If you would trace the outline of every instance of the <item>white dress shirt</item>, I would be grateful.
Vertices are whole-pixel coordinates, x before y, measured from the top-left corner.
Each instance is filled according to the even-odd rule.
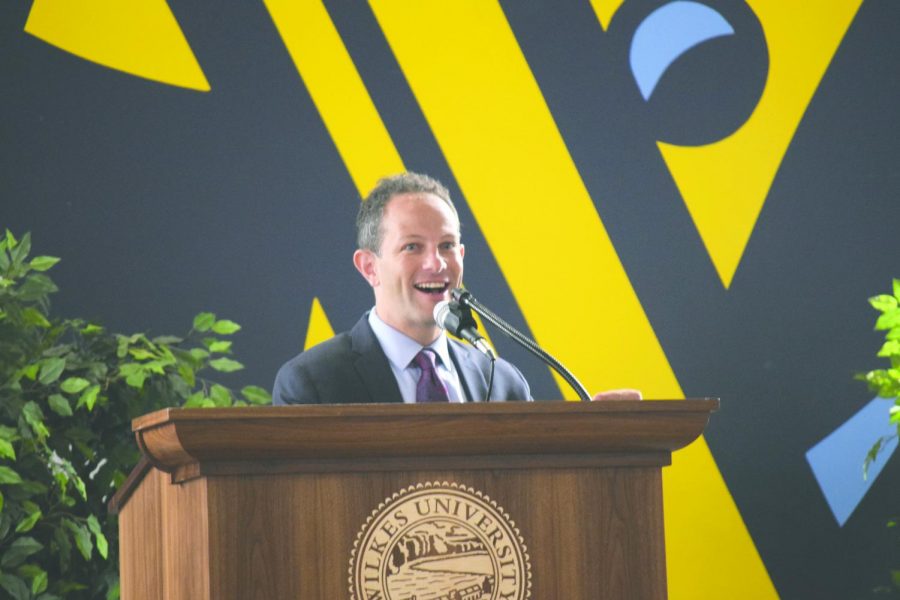
[[[368,322],[387,358],[399,387],[403,403],[415,403],[417,383],[422,370],[413,363],[413,358],[424,348],[421,344],[382,321],[374,308],[369,313]],[[442,331],[438,338],[426,347],[434,350],[438,358],[436,372],[447,387],[449,396],[451,402],[465,402],[465,395],[455,366],[450,357],[446,333]]]

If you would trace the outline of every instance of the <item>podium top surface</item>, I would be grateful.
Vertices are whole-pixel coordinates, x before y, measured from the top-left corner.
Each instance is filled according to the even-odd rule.
[[[719,408],[719,399],[574,402],[557,401],[455,404],[358,404],[192,409],[168,408],[139,417],[131,425],[144,456],[108,504],[112,512],[117,514],[152,466],[171,474],[175,482],[209,474],[257,474],[265,472],[309,472],[399,470],[427,468],[531,468],[541,466],[641,466],[669,464],[670,453],[687,445],[701,435],[711,414]]]
[[[167,408],[135,419],[132,427],[144,454],[160,469],[171,471],[185,464],[218,461],[339,459],[443,456],[575,454],[619,452],[671,452],[688,444],[702,434],[711,413],[719,408],[718,398],[701,400],[572,402],[558,401],[419,405],[407,404],[362,404],[192,409]]]

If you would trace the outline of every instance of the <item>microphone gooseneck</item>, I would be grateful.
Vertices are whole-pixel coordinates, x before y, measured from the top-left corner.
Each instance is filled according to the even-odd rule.
[[[451,297],[460,305],[470,308],[499,329],[505,334],[521,345],[555,370],[576,392],[582,401],[590,401],[591,397],[581,382],[566,368],[556,359],[544,350],[533,341],[482,304],[469,292],[460,288],[454,288],[451,293]]]

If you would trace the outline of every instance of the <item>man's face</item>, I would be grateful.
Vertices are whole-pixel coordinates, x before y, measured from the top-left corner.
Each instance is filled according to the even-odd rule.
[[[436,195],[428,193],[411,193],[394,196],[386,205],[381,223],[382,239],[379,255],[367,250],[357,250],[353,262],[374,289],[377,315],[389,325],[425,345],[432,342],[440,333],[433,317],[433,309],[438,302],[450,299],[450,291],[462,282],[464,248],[460,241],[458,220],[446,202]]]

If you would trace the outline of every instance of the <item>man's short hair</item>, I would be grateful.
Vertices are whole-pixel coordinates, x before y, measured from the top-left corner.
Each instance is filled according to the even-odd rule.
[[[430,193],[436,195],[446,202],[459,222],[458,215],[447,188],[435,179],[427,175],[411,172],[406,172],[382,178],[360,205],[356,221],[358,248],[368,250],[380,255],[383,233],[381,228],[385,207],[394,196],[412,193]]]

